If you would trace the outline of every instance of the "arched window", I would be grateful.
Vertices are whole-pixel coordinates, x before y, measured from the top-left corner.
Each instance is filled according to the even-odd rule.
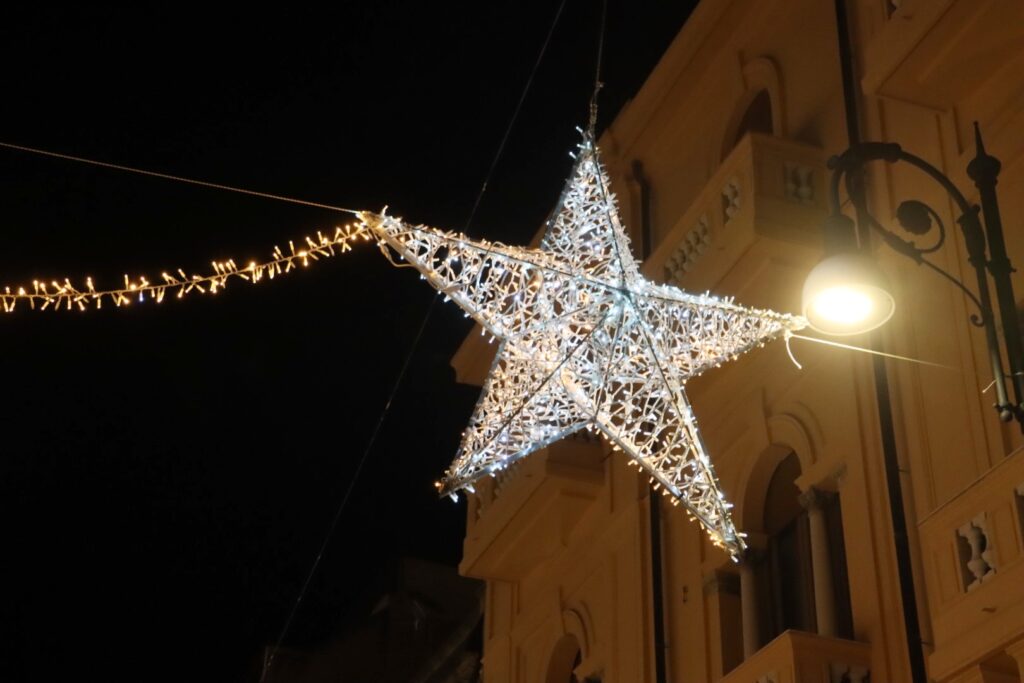
[[[813,633],[816,629],[809,531],[807,514],[799,502],[799,489],[794,482],[800,473],[800,463],[796,455],[791,453],[777,467],[771,478],[765,498],[764,515],[764,529],[769,539],[758,569],[758,577],[761,583],[759,612],[761,641],[765,643],[789,628]]]
[[[545,678],[545,683],[579,683],[574,671],[582,661],[581,648],[575,636],[566,633],[556,644],[550,657]]]
[[[774,133],[774,125],[771,100],[767,90],[762,89],[758,91],[744,113],[739,123],[733,143],[735,145],[746,133],[751,132],[770,134]]]
[[[724,140],[722,158],[724,159],[748,132],[771,134],[775,133],[775,122],[773,116],[771,97],[767,89],[760,89],[753,96],[739,117],[735,119]]]
[[[795,482],[801,473],[799,458],[792,452],[779,463],[769,481],[764,501],[763,528],[768,540],[764,552],[757,556],[758,631],[762,646],[789,628],[812,633],[818,631],[815,604],[809,513],[801,501],[801,493]],[[820,493],[814,504],[819,505],[827,526],[827,543],[833,581],[835,616],[835,634],[840,637],[852,638],[852,622],[840,507],[837,495]]]

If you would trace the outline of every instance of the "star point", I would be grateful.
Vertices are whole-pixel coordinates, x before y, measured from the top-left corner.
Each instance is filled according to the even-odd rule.
[[[738,306],[732,300],[693,294],[645,279],[633,254],[595,144],[587,135],[538,249],[506,246],[408,223],[387,215],[361,214],[361,220],[377,237],[383,249],[389,249],[414,266],[429,283],[452,300],[501,343],[457,454],[439,486],[441,494],[451,494],[582,428],[597,429],[610,444],[647,472],[656,488],[673,497],[704,527],[712,541],[737,557],[746,545],[736,529],[683,389],[687,379],[785,333],[807,325],[800,317]]]

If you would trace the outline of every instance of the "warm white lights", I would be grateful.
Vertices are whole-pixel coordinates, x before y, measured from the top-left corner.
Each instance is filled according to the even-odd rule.
[[[648,473],[657,488],[679,501],[704,526],[713,542],[737,556],[744,547],[705,451],[683,388],[685,381],[762,343],[807,325],[802,318],[742,307],[709,295],[694,295],[644,280],[633,257],[594,144],[587,138],[539,249],[511,247],[406,223],[394,216],[361,214],[362,224],[379,238],[381,246],[409,262],[441,293],[458,304],[502,344],[455,459],[438,488],[450,494],[581,428],[595,429]]]
[[[865,332],[880,326],[892,316],[895,305],[884,276],[873,261],[866,256],[856,253],[842,253],[827,257],[814,268],[806,279],[803,292],[804,314],[812,327],[821,332],[832,335],[847,335]]]
[[[211,262],[212,274],[188,274],[179,267],[173,275],[165,271],[157,278],[150,279],[143,275],[134,278],[124,275],[123,286],[111,289],[96,289],[91,277],[86,279],[85,288],[77,288],[69,279],[33,282],[31,287],[5,287],[0,294],[0,304],[5,312],[11,313],[15,311],[19,302],[24,302],[32,309],[44,310],[49,309],[86,310],[92,307],[100,309],[105,300],[118,307],[148,301],[162,302],[168,294],[178,299],[193,294],[215,294],[226,287],[230,279],[237,278],[255,284],[265,279],[270,280],[321,259],[330,257],[351,250],[353,241],[371,239],[365,227],[361,224],[337,227],[332,235],[318,232],[315,238],[307,236],[297,244],[289,240],[287,251],[275,245],[270,259],[265,261],[251,261],[242,267],[232,259]]]

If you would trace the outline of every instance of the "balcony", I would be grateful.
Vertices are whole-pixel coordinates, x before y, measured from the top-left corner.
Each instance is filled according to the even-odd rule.
[[[477,493],[471,497],[460,574],[482,579],[518,580],[565,545],[569,534],[596,499],[604,484],[604,448],[601,440],[582,431],[518,461],[495,477],[481,480],[475,486]]]
[[[1018,452],[999,463],[973,484],[920,523],[923,562],[934,633],[935,649],[929,660],[930,675],[937,680],[944,680],[955,672],[1000,654],[1009,644],[1024,637],[1024,478],[1024,452]]]
[[[825,154],[821,149],[771,136],[752,133],[741,139],[684,214],[665,235],[644,265],[644,273],[652,279],[693,291],[712,290],[759,236],[820,246],[820,226],[827,213]]]
[[[721,679],[721,683],[869,683],[870,646],[863,643],[820,636],[799,631],[790,630],[781,634]]]
[[[1002,0],[904,0],[894,5],[890,16],[868,43],[865,62],[868,66],[861,85],[866,93],[912,102],[939,110],[949,109],[969,95],[984,82],[984,76],[993,74],[1019,53],[1024,36],[1024,4]]]

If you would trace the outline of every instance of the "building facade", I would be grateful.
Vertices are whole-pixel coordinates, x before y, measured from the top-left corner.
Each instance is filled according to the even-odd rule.
[[[805,683],[910,681],[908,650],[882,449],[880,411],[870,356],[794,340],[795,366],[780,341],[688,383],[688,393],[722,485],[752,549],[745,562],[736,565],[662,496],[652,496],[646,478],[598,440],[580,435],[527,457],[470,495],[462,574],[486,580],[483,673],[485,683],[648,682]],[[826,214],[827,158],[848,147],[836,8],[828,0],[703,0],[644,85],[599,141],[623,211],[648,277],[690,290],[733,296],[744,305],[798,313],[803,279],[821,256],[821,224]],[[895,288],[898,312],[882,331],[885,350],[949,367],[886,361],[922,641],[929,679],[940,682],[1019,681],[1024,673],[1024,444],[1018,425],[999,422],[986,387],[991,380],[982,331],[970,324],[971,302],[933,273],[880,246],[875,255]],[[1009,0],[850,0],[847,5],[863,138],[897,142],[947,173],[972,202],[978,199],[965,169],[975,150],[972,122],[979,121],[989,152],[1003,161],[999,195],[1011,261],[1024,265],[1024,2]],[[969,283],[972,279],[953,207],[939,186],[912,167],[879,163],[869,167],[867,191],[872,213],[891,227],[900,201],[919,198],[936,209],[950,235],[934,262]],[[481,383],[494,351],[472,334],[453,361],[461,381]],[[1024,294],[1022,276],[1014,274],[1016,291]]]

